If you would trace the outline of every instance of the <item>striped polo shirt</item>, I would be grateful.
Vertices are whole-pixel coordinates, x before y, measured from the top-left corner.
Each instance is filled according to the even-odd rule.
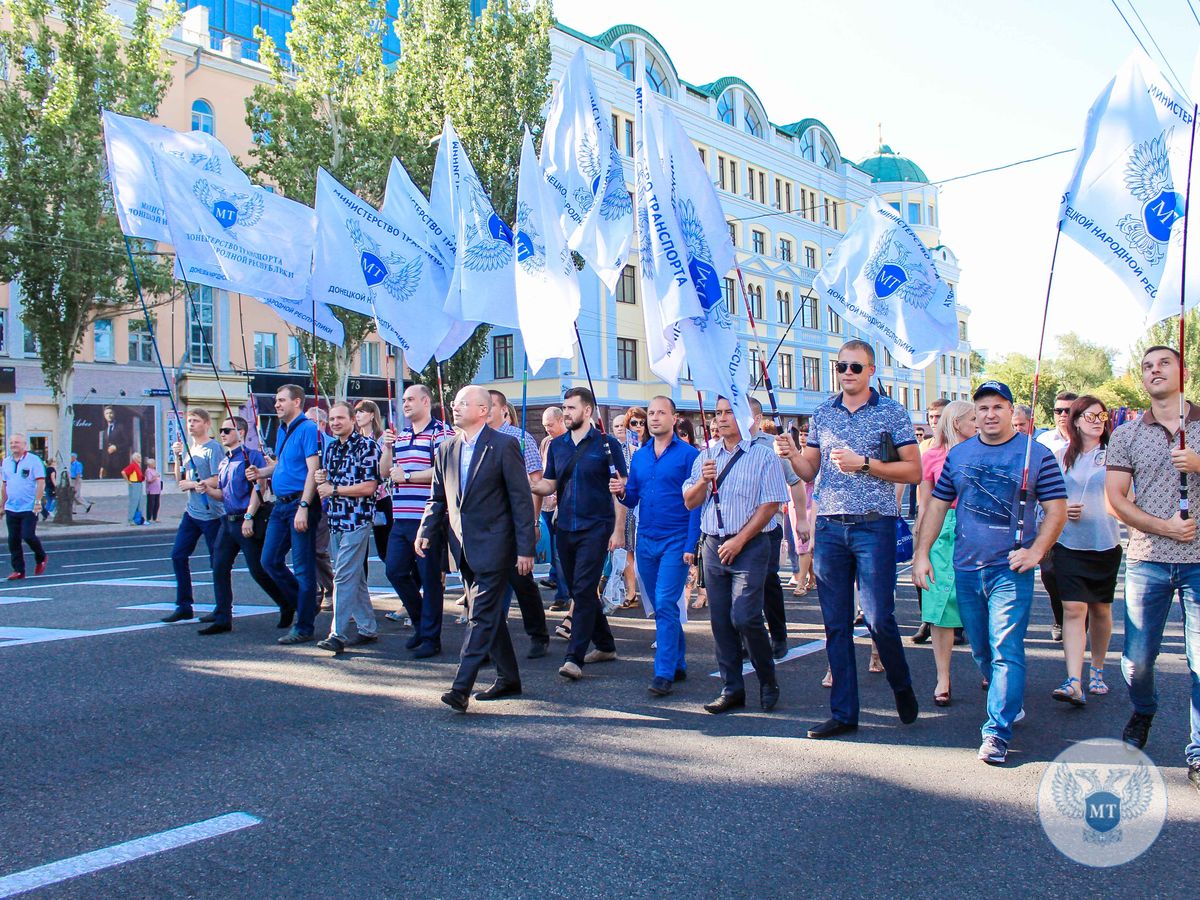
[[[393,447],[393,468],[405,471],[422,471],[433,467],[435,451],[445,441],[453,436],[453,432],[441,421],[432,418],[423,429],[415,434],[411,428],[403,430],[398,436]],[[392,481],[393,518],[397,520],[420,520],[433,487],[429,484],[408,484]]]

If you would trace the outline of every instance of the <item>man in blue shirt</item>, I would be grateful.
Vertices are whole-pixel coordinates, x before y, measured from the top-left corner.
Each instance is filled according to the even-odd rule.
[[[25,563],[22,542],[29,544],[35,558],[35,576],[44,574],[47,563],[47,555],[36,533],[37,516],[34,510],[42,504],[45,486],[45,468],[40,458],[27,452],[26,436],[21,433],[13,433],[9,440],[9,455],[4,458],[0,474],[0,501],[5,513],[13,572],[8,576],[8,580],[25,579]]]
[[[1066,520],[1066,491],[1059,465],[1049,449],[1017,431],[1013,423],[1013,400],[1009,386],[997,381],[984,382],[973,394],[979,434],[951,448],[919,528],[912,571],[914,584],[926,590],[934,579],[929,553],[953,501],[958,500],[955,539],[955,588],[964,630],[988,691],[987,712],[978,759],[993,765],[1005,762],[1014,723],[1022,716],[1025,681],[1024,643],[1033,595],[1033,570],[1057,540]],[[1039,526],[1033,503],[1040,503],[1045,514]],[[1026,458],[1029,463],[1027,493],[1022,486]]]
[[[609,492],[610,475],[624,480],[627,470],[619,441],[593,428],[595,397],[588,388],[574,387],[565,392],[563,408],[567,433],[549,443],[544,477],[532,483],[533,494],[543,497],[558,492],[557,542],[559,557],[570,595],[575,599],[571,636],[560,675],[573,681],[582,678],[582,666],[586,663],[616,660],[615,641],[599,601],[599,583],[607,553],[624,545],[625,509]],[[586,651],[594,640],[595,650]]]
[[[320,453],[320,440],[317,425],[302,414],[305,398],[304,388],[290,383],[281,387],[276,393],[274,405],[280,424],[276,438],[275,461],[260,467],[249,467],[246,476],[253,480],[270,477],[275,503],[268,523],[262,553],[262,562],[267,572],[283,590],[289,605],[296,610],[296,620],[290,632],[278,640],[287,646],[313,640],[316,611],[316,526],[322,518],[315,477]],[[291,549],[295,574],[287,567],[286,558]]]
[[[637,570],[654,607],[657,644],[653,679],[649,687],[650,694],[662,697],[672,692],[674,680],[686,678],[685,642],[680,617],[680,602],[700,532],[700,509],[688,511],[683,501],[682,488],[700,452],[676,437],[674,430],[676,407],[671,398],[659,395],[653,398],[648,408],[647,425],[653,440],[633,454],[626,483],[617,477],[610,480],[609,489],[628,509],[640,506],[639,537],[636,550]]]
[[[73,507],[85,503],[85,512],[90,512],[93,503],[84,501],[82,497],[82,485],[84,473],[84,467],[76,452],[71,452],[68,474],[74,494],[73,499]]]
[[[295,611],[287,596],[263,568],[261,561],[261,544],[253,538],[254,515],[263,502],[261,492],[247,477],[247,467],[262,467],[267,464],[261,452],[244,447],[248,424],[244,418],[237,416],[225,420],[219,430],[220,441],[226,453],[219,466],[216,485],[205,485],[209,498],[221,501],[225,509],[213,554],[213,585],[216,607],[212,615],[200,619],[208,624],[198,632],[203,636],[232,631],[232,567],[240,551],[243,555],[249,572],[254,580],[280,608],[279,628],[291,626]]]

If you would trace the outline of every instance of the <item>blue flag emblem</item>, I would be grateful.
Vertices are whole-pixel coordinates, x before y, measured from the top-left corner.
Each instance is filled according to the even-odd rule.
[[[389,252],[385,260],[381,255],[383,251],[378,242],[365,233],[357,220],[348,218],[345,223],[352,240],[360,255],[360,262],[364,278],[369,289],[381,285],[392,298],[399,303],[405,303],[413,297],[420,286],[422,275],[422,260],[419,254],[407,262],[397,253]]]
[[[1120,824],[1121,816],[1121,798],[1110,791],[1101,790],[1088,795],[1085,799],[1085,822],[1094,830],[1101,833],[1110,832]]]
[[[1168,129],[1152,140],[1136,146],[1130,155],[1125,168],[1125,184],[1131,195],[1143,204],[1138,215],[1128,214],[1119,219],[1118,228],[1127,238],[1132,249],[1136,250],[1152,265],[1157,265],[1165,259],[1174,226],[1186,213],[1184,197],[1173,189],[1168,149],[1172,133]]]
[[[876,313],[886,310],[886,305],[882,302],[893,297],[917,309],[926,309],[934,294],[937,285],[925,276],[921,260],[911,258],[912,250],[893,234],[886,234],[880,238],[875,246],[864,270],[865,276],[871,280],[873,293],[872,306]]]
[[[712,255],[702,223],[692,201],[684,200],[678,205],[678,215],[683,238],[687,248],[689,273],[701,305],[707,311],[722,300],[723,294],[719,276],[712,263]]]
[[[261,219],[264,209],[264,201],[258,192],[228,192],[203,178],[193,183],[193,195],[208,209],[213,217],[226,231],[237,225],[252,227]]]
[[[386,279],[389,274],[387,266],[375,253],[368,251],[362,251],[360,256],[363,273],[368,286],[373,287]]]
[[[904,283],[908,280],[908,276],[904,269],[897,265],[889,263],[882,266],[874,281],[876,295],[882,299],[889,297],[902,287]]]

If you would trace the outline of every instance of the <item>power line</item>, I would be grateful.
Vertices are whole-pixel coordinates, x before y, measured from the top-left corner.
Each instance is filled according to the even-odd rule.
[[[1076,148],[1068,148],[1013,162],[933,182],[930,183],[936,186],[976,176],[1004,170],[1054,157],[1065,154],[1074,152]]]
[[[1117,3],[1117,0],[1110,0],[1111,4],[1121,17],[1127,28],[1133,36],[1147,57],[1152,56],[1142,39],[1127,17],[1124,12]],[[1171,67],[1169,61],[1163,56],[1160,49],[1160,55],[1170,71],[1174,76],[1174,71]],[[1178,76],[1175,76],[1177,82],[1175,86],[1186,98],[1187,94],[1178,82]],[[1150,37],[1151,41],[1155,43],[1156,49],[1158,45],[1147,28],[1147,33]],[[1136,17],[1137,13],[1133,7],[1131,1],[1130,5]],[[1140,16],[1138,16],[1140,22]]]
[[[1191,12],[1193,17],[1198,25],[1200,25],[1200,15],[1197,14],[1197,11],[1191,0],[1186,0],[1188,7]]]
[[[1187,92],[1184,88],[1182,80],[1178,76],[1166,55],[1162,50],[1150,29],[1142,18],[1135,5],[1134,0],[1127,0],[1131,10],[1142,26],[1145,30],[1147,35],[1178,84],[1185,99],[1189,99]]]

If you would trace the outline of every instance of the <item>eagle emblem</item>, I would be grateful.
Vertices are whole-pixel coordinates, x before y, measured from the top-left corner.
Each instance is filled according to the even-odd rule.
[[[1127,214],[1118,221],[1118,228],[1126,237],[1131,247],[1142,255],[1150,265],[1157,265],[1164,261],[1174,225],[1186,214],[1185,198],[1173,188],[1168,150],[1172,131],[1167,129],[1154,139],[1137,145],[1129,156],[1125,171],[1125,184],[1131,195],[1143,204],[1139,214]]]
[[[198,169],[220,176],[222,172],[221,162],[218,157],[201,152],[195,151],[186,152],[182,149],[169,147],[160,142],[157,146],[160,151],[181,160]]]
[[[360,223],[354,219],[346,219],[346,226],[353,242],[360,255],[360,263],[368,288],[372,290],[381,285],[396,302],[403,304],[412,298],[419,286],[422,273],[422,261],[419,255],[407,261],[397,253],[389,252],[385,257],[378,242],[363,232]]]
[[[610,165],[600,209],[601,216],[607,221],[615,221],[629,217],[633,211],[632,199],[627,189],[621,159],[614,143],[610,142]]]
[[[886,301],[894,296],[917,309],[925,310],[934,295],[935,285],[926,279],[920,260],[912,259],[912,251],[890,235],[882,238],[875,247],[865,269],[865,275],[872,281],[874,294],[871,302],[872,310],[876,312],[886,310]]]
[[[512,259],[514,238],[511,230],[494,211],[481,184],[476,177],[466,176],[463,180],[468,199],[469,207],[464,233],[465,245],[463,264],[465,268],[475,271],[494,271],[510,266]]]
[[[517,262],[528,275],[535,275],[543,273],[546,267],[546,249],[545,242],[532,220],[532,208],[527,202],[519,201],[517,208],[517,230],[515,240],[515,246]]]
[[[682,233],[683,240],[687,250],[689,272],[701,304],[706,311],[711,309],[722,300],[722,289],[719,276],[714,267],[711,249],[698,213],[693,202],[689,200],[683,200],[678,203],[677,213]]]
[[[1113,844],[1122,840],[1122,823],[1137,819],[1148,811],[1153,795],[1153,783],[1148,766],[1109,768],[1102,783],[1098,769],[1083,769],[1060,762],[1055,768],[1052,785],[1052,795],[1057,811],[1065,818],[1079,821],[1083,824],[1082,839],[1089,844]]]
[[[229,231],[235,226],[253,227],[261,220],[264,210],[264,201],[260,190],[256,189],[244,192],[230,192],[212,183],[208,179],[202,178],[193,183],[193,194],[209,211],[214,218],[225,230]]]

